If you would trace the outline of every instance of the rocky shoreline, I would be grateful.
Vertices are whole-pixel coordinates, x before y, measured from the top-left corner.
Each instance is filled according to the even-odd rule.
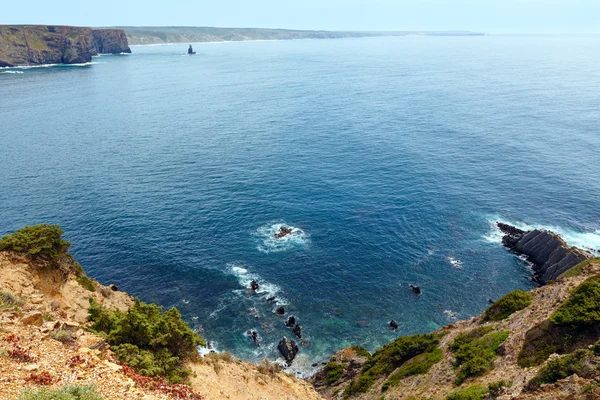
[[[502,244],[507,248],[519,255],[525,256],[527,260],[532,263],[532,268],[534,273],[533,280],[541,284],[545,284],[556,279],[563,273],[580,263],[593,257],[592,254],[575,247],[568,246],[564,240],[554,233],[549,231],[535,229],[530,231],[525,231],[510,225],[497,221],[497,225],[504,235],[502,239]]]
[[[100,54],[110,54],[131,53],[125,33],[122,29],[94,29],[86,27],[34,25],[28,26],[0,25],[0,67],[9,67],[51,64],[75,64],[91,62],[93,56]]]

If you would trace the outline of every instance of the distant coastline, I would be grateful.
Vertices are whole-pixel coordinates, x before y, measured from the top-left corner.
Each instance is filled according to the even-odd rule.
[[[311,39],[330,39],[399,36],[484,36],[484,33],[465,31],[334,31],[323,31],[252,28],[227,28],[205,27],[124,27],[116,27],[125,31],[129,45],[166,44],[177,43],[200,43],[223,42],[256,41]]]

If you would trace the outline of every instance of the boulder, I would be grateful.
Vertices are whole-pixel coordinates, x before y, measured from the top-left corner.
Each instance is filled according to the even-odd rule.
[[[278,345],[278,349],[281,354],[289,365],[293,361],[297,354],[299,349],[296,343],[292,340],[284,336],[280,341]]]
[[[256,280],[252,280],[250,283],[250,288],[254,291],[258,290],[259,289],[259,285],[257,281]]]
[[[42,313],[40,312],[32,312],[28,314],[21,318],[20,322],[25,325],[43,326],[44,322],[44,318]]]
[[[299,324],[298,326],[297,323],[292,330],[296,337],[300,339],[302,338],[302,329]]]
[[[286,327],[292,328],[293,327],[296,325],[296,318],[293,316],[289,316],[285,323]]]
[[[533,279],[539,283],[544,284],[551,280],[557,279],[560,275],[583,261],[592,257],[592,254],[578,248],[568,246],[559,236],[552,232],[548,231],[535,229],[530,231],[523,231],[517,228],[497,221],[497,225],[504,235],[502,241],[503,245],[517,254],[525,256],[528,261],[532,263],[532,267],[534,275]]]
[[[395,331],[396,330],[397,330],[399,326],[396,322],[396,321],[392,319],[393,320],[389,321],[389,325],[391,329]]]
[[[286,227],[284,226],[280,228],[279,232],[274,235],[274,236],[276,239],[280,239],[288,235],[292,234],[293,230],[292,228]]]
[[[108,284],[108,288],[113,291],[118,291],[118,287],[114,284],[110,284],[109,286]]]
[[[422,292],[422,291],[419,286],[413,285],[414,284],[409,284],[409,288],[416,294],[421,294]]]
[[[283,306],[278,306],[280,307],[277,307],[275,311],[277,315],[283,315],[285,314],[285,310]]]

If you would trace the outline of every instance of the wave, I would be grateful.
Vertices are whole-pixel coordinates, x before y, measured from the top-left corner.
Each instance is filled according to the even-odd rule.
[[[581,231],[563,228],[559,226],[555,226],[539,224],[530,224],[519,221],[509,221],[503,218],[497,217],[488,220],[490,227],[490,231],[483,236],[483,239],[491,243],[501,243],[503,235],[497,226],[496,221],[511,225],[526,231],[535,229],[552,231],[560,236],[568,245],[573,246],[590,251],[596,255],[600,255],[600,230],[588,231]]]
[[[453,267],[457,269],[461,269],[463,265],[462,261],[451,256],[448,256],[447,259]]]
[[[25,70],[39,68],[43,68],[66,67],[86,67],[97,64],[100,64],[100,62],[95,62],[90,62],[85,63],[65,64],[51,64],[29,65],[20,66],[6,67],[0,67],[0,71],[4,70],[8,71],[17,70]],[[18,72],[8,72],[11,73],[21,73],[23,72]]]
[[[281,305],[287,305],[288,303],[286,299],[281,296],[282,292],[280,287],[263,279],[260,275],[250,272],[245,268],[239,264],[228,264],[228,272],[232,275],[236,276],[240,285],[241,286],[246,289],[250,289],[250,282],[253,280],[258,281],[259,287],[255,292],[260,295],[263,300],[275,297],[274,304]]]
[[[18,71],[9,70],[5,71],[0,71],[0,73],[5,74],[21,74],[25,73],[22,71]]]
[[[259,239],[258,250],[264,253],[280,252],[300,248],[304,248],[310,243],[309,235],[301,229],[285,223],[276,223],[272,224],[267,224],[257,229],[255,234]],[[275,238],[275,235],[279,232],[282,227],[288,227],[292,229],[291,233],[281,238]]]

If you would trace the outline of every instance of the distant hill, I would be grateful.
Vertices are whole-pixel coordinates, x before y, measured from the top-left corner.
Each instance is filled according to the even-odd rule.
[[[323,39],[333,39],[355,37],[407,36],[413,35],[428,36],[479,36],[484,34],[465,31],[399,31],[395,32],[343,31],[321,31],[253,28],[227,28],[205,27],[118,27],[125,30],[130,45],[145,44],[209,42],[234,41],[263,40]]]

